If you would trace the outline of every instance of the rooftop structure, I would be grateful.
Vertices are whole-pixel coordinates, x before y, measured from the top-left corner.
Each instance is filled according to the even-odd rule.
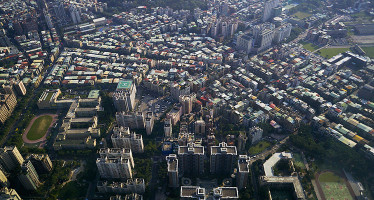
[[[218,187],[213,189],[213,196],[215,199],[228,200],[235,199],[239,199],[239,195],[238,188],[236,187]]]
[[[203,188],[196,186],[181,186],[180,192],[180,196],[182,200],[187,200],[192,199],[203,200],[207,199],[205,197],[205,188]]]

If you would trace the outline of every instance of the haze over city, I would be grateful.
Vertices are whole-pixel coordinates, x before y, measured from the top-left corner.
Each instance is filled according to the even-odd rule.
[[[0,0],[0,200],[44,199],[49,200],[298,200],[374,200],[374,0],[94,0]]]

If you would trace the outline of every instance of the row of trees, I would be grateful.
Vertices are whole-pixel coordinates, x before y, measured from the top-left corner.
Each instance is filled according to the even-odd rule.
[[[367,177],[370,172],[370,166],[374,166],[374,162],[364,157],[364,153],[355,148],[351,148],[337,141],[330,137],[326,136],[321,136],[313,134],[311,126],[307,125],[301,125],[299,132],[299,134],[290,136],[290,140],[292,144],[304,151],[305,154],[316,159],[316,161],[327,164],[331,166],[338,166],[352,172],[357,176],[363,178]]]

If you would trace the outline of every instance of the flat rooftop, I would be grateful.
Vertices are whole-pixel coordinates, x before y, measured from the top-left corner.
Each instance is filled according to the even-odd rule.
[[[248,164],[249,163],[244,162],[240,162],[238,163],[239,169],[239,171],[242,172],[248,172],[249,171]]]
[[[282,159],[292,159],[292,154],[290,153],[280,152],[282,153],[275,153],[267,160],[266,161],[263,165],[265,173],[265,176],[269,176],[270,177],[274,176],[273,171],[272,169],[274,165]]]
[[[168,171],[178,171],[178,160],[174,159],[169,159],[168,162]]]
[[[292,176],[278,177],[272,176],[274,177],[263,176],[261,180],[267,183],[271,183],[273,184],[275,183],[284,184],[288,183],[293,184],[294,190],[295,193],[298,199],[306,199],[306,197],[300,181],[298,177],[296,176]]]
[[[239,155],[238,164],[238,171],[241,172],[249,172],[249,164],[250,160],[249,156],[245,155]]]
[[[237,155],[237,151],[236,146],[227,146],[227,144],[225,143],[220,143],[219,146],[212,146],[211,148],[211,152],[212,156],[214,154],[228,154]]]
[[[180,196],[183,197],[201,197],[205,196],[205,188],[201,188],[197,186],[183,186],[182,185],[181,190]]]
[[[99,97],[99,92],[101,91],[97,90],[91,90],[89,93],[88,98],[90,99],[94,98],[95,99]]]
[[[196,145],[192,147],[190,146],[179,146],[178,153],[179,154],[204,154],[204,147],[202,146],[196,146]]]
[[[117,86],[117,90],[123,90],[130,89],[133,82],[131,81],[133,80],[123,80],[119,81],[119,82]]]
[[[237,187],[218,187],[220,188],[215,188],[214,190],[214,194],[220,194],[218,195],[222,198],[239,198],[238,189]]]

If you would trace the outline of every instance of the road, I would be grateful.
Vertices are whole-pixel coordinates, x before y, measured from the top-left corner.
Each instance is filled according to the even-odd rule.
[[[252,164],[250,165],[251,169],[251,180],[253,187],[254,191],[254,195],[255,199],[258,199],[258,188],[257,179],[258,181],[257,176],[256,178],[254,173],[253,166],[253,165]]]
[[[89,187],[88,187],[86,195],[86,199],[90,200],[94,198],[96,186],[97,186],[97,183],[100,178],[99,172],[97,172],[96,175],[95,180],[90,182],[89,185]]]
[[[307,29],[303,32],[304,33],[298,34],[300,35],[289,43],[298,43],[298,42],[306,37],[308,32],[310,29],[311,28]]]
[[[156,163],[156,159],[158,162],[158,157],[153,157],[152,160],[152,176],[150,182],[148,186],[150,189],[151,196],[150,199],[152,200],[156,200],[156,192],[158,184],[157,182],[158,180],[158,170],[159,166],[157,161]]]

